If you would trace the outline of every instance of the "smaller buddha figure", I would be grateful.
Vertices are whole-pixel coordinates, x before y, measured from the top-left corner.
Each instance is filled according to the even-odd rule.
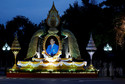
[[[50,39],[50,45],[47,46],[46,52],[51,56],[53,56],[58,52],[59,46],[56,44],[55,43],[54,39]]]

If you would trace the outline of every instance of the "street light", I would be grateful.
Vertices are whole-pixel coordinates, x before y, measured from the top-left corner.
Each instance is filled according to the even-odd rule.
[[[6,51],[10,51],[11,48],[10,47],[6,42],[5,44],[2,48],[2,50],[8,52]],[[6,60],[5,69],[5,73],[6,75],[7,63],[7,59],[4,60]],[[7,56],[6,55],[6,57],[7,57]]]
[[[3,46],[2,50],[5,51],[9,51],[11,49],[9,45],[7,43]]]
[[[104,51],[108,53],[112,51],[112,47],[107,43],[105,47],[104,45],[104,49],[103,47]],[[108,77],[109,75],[109,61],[108,61],[107,74]]]
[[[107,43],[105,47],[104,45],[104,51],[108,52],[111,51],[112,51],[112,47],[108,45],[110,44]]]

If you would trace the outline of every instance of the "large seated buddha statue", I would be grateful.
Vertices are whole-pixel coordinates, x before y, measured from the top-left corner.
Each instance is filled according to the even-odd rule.
[[[46,66],[52,66],[60,68],[57,66],[65,67],[67,66],[71,68],[72,65],[76,66],[77,68],[84,69],[83,66],[87,64],[87,62],[74,62],[73,59],[81,59],[81,57],[79,49],[77,42],[77,41],[74,35],[70,30],[66,29],[57,29],[57,28],[60,23],[60,18],[58,14],[58,12],[55,7],[53,2],[52,8],[50,10],[46,21],[48,26],[49,26],[49,29],[45,31],[45,29],[43,28],[34,33],[34,34],[30,41],[28,50],[27,54],[26,59],[32,58],[32,61],[18,61],[18,63],[17,64],[23,68],[26,68],[26,65],[31,67],[32,66],[37,68],[38,70],[38,66],[41,66],[41,68],[39,67],[40,70],[42,68],[47,69],[45,68],[53,69],[51,68]]]

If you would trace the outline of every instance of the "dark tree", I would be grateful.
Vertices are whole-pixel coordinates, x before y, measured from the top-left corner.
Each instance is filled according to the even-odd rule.
[[[17,59],[22,60],[25,58],[28,48],[29,43],[32,36],[37,29],[38,31],[37,25],[33,24],[30,20],[29,22],[29,19],[23,16],[17,16],[13,18],[13,20],[7,22],[6,29],[6,34],[7,34],[6,38],[7,42],[11,45],[13,40],[14,40],[15,33],[19,34],[18,35],[18,39],[22,49],[21,50],[18,57],[17,58]]]
[[[104,1],[99,5],[104,6],[104,5],[107,6],[108,8],[112,8],[115,12],[119,12],[125,10],[124,7],[125,9],[125,0],[108,0]]]

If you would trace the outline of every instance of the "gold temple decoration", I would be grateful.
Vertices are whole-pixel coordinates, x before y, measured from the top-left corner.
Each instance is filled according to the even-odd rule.
[[[14,69],[18,69],[18,67],[16,63],[16,59],[17,55],[21,49],[20,45],[17,39],[17,35],[16,33],[15,38],[12,44],[11,49],[14,55],[15,59],[15,63],[13,67],[11,68]]]
[[[58,29],[56,28],[59,24],[60,23],[60,19],[58,13],[58,12],[55,7],[54,2],[53,3],[51,10],[49,12],[47,19],[47,23],[50,28],[49,29],[47,35],[46,32],[45,33],[44,29],[41,29],[36,32],[35,33],[31,39],[31,43],[30,41],[27,57],[27,58],[31,58],[32,56],[32,61],[18,61],[16,66],[16,57],[20,49],[21,49],[19,43],[17,39],[17,34],[11,48],[14,54],[15,58],[15,63],[12,69],[9,70],[13,73],[16,68],[17,73],[19,69],[20,72],[21,71],[25,71],[25,73],[31,74],[28,72],[38,73],[42,74],[43,73],[60,73],[65,72],[63,73],[73,72],[73,73],[77,71],[81,73],[81,72],[84,73],[83,71],[86,70],[82,67],[85,66],[87,66],[87,62],[86,61],[80,62],[75,62],[71,59],[73,58],[77,59],[81,57],[79,49],[77,42],[77,41],[74,35],[71,31],[64,29],[60,31],[61,35],[67,37],[63,39],[62,40],[62,36],[60,39],[60,34],[58,34]],[[46,49],[47,47],[50,43],[50,39],[54,39],[56,44],[59,46],[58,52],[52,56],[48,54],[47,55]],[[38,51],[38,43],[39,38],[40,38],[44,39],[40,41],[42,41],[42,47],[41,51]],[[38,55],[36,54],[40,52],[42,52],[43,57],[41,58],[36,58],[33,56]],[[68,52],[69,53],[67,53],[62,50],[64,48],[67,48]],[[65,56],[63,59],[61,56],[62,54],[63,56],[62,52],[64,52]],[[70,54],[70,57],[67,57],[66,59],[66,54]],[[62,41],[64,41],[66,45],[64,47]],[[19,68],[17,66],[17,65],[21,67]]]
[[[60,19],[57,9],[55,8],[54,1],[52,7],[50,10],[47,18],[47,22],[48,26],[51,26],[49,27],[54,28],[58,26],[60,22]]]

